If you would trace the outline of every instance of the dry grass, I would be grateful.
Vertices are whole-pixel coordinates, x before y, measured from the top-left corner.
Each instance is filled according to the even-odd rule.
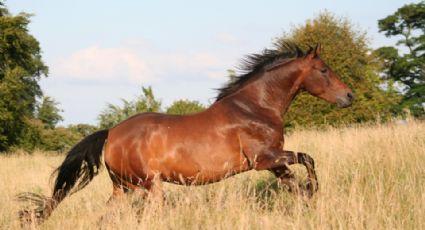
[[[45,229],[245,229],[416,229],[425,229],[425,123],[412,122],[407,125],[391,125],[336,129],[330,129],[326,131],[298,131],[286,139],[286,149],[308,152],[315,158],[320,185],[320,191],[309,201],[298,200],[291,195],[278,189],[275,180],[266,172],[249,172],[212,185],[195,187],[165,185],[166,201],[165,206],[160,206],[153,202],[139,200],[135,197],[109,205],[105,204],[111,192],[111,184],[105,170],[86,188],[68,198],[58,207],[49,220],[38,228]],[[19,206],[13,199],[18,192],[29,191],[50,194],[49,176],[53,169],[60,164],[63,157],[38,153],[32,155],[0,156],[0,229],[19,229],[20,225],[16,216]]]

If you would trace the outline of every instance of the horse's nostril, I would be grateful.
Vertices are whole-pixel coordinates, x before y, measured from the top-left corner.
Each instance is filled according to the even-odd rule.
[[[347,96],[350,100],[353,100],[354,99],[354,95],[350,92],[349,93],[348,91]]]

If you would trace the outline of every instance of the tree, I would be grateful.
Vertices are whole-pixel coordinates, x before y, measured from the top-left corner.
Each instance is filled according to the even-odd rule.
[[[65,152],[72,148],[76,144],[84,137],[80,133],[74,132],[71,130],[63,127],[59,127],[54,129],[43,129],[41,133],[41,139],[42,141],[40,145],[35,147],[37,147],[42,150],[49,151]]]
[[[174,101],[171,106],[167,108],[166,113],[169,114],[176,114],[181,115],[199,112],[205,110],[205,107],[199,102],[195,100],[194,101],[186,100],[176,100],[178,101]]]
[[[294,27],[290,33],[286,33],[281,37],[276,39],[275,45],[279,48],[280,46],[284,45],[284,41],[291,41],[299,45],[302,49],[307,50],[309,46],[313,46],[319,43],[322,45],[321,57],[348,86],[353,89],[356,97],[355,101],[351,107],[346,109],[334,109],[335,106],[321,100],[313,97],[304,92],[299,95],[289,109],[285,118],[286,126],[305,126],[329,124],[333,125],[346,124],[356,122],[364,122],[374,120],[378,117],[381,119],[386,119],[392,116],[392,108],[399,100],[398,96],[390,85],[385,91],[381,86],[383,82],[378,75],[379,64],[374,56],[369,54],[369,50],[366,35],[365,33],[355,29],[348,19],[344,18],[338,18],[326,11],[319,14],[316,18],[309,20],[303,25]]]
[[[32,118],[27,120],[27,125],[25,129],[25,133],[22,135],[21,140],[18,147],[27,151],[32,151],[36,149],[47,151],[53,151],[64,152],[68,150],[82,139],[84,136],[79,133],[74,131],[71,129],[62,127],[54,128],[46,128],[46,126],[41,120]]]
[[[396,43],[400,48],[408,51],[402,55],[396,47],[381,47],[374,52],[382,58],[384,63],[383,76],[385,79],[395,81],[400,84],[401,90],[403,94],[403,98],[401,108],[406,107],[410,109],[416,117],[425,117],[425,26],[425,1],[416,4],[414,3],[405,5],[397,10],[394,14],[388,16],[378,21],[379,31],[384,33],[388,37],[398,36],[402,38]]]
[[[7,150],[10,146],[18,144],[28,124],[26,122],[33,117],[35,110],[37,98],[41,96],[42,92],[38,82],[43,75],[47,77],[48,69],[44,64],[41,58],[41,52],[38,41],[34,37],[28,33],[27,27],[30,22],[30,15],[22,13],[13,17],[4,6],[0,3],[0,152]]]
[[[41,104],[38,106],[37,111],[36,117],[43,122],[46,128],[50,128],[51,129],[55,128],[55,127],[58,122],[63,120],[63,118],[59,113],[63,111],[57,107],[60,104],[50,97],[46,96],[47,97],[43,97]]]
[[[98,127],[93,125],[87,124],[78,124],[74,125],[69,125],[68,128],[71,131],[79,134],[83,137],[87,136],[93,133],[99,129]]]
[[[129,117],[138,113],[145,112],[156,112],[160,111],[161,102],[155,98],[151,87],[146,88],[142,87],[143,94],[139,96],[136,100],[132,101],[128,101],[122,98],[123,106],[114,105],[109,103],[106,108],[102,111],[98,118],[100,122],[99,124],[100,128],[104,129],[106,128],[110,128]]]
[[[146,112],[156,112],[160,111],[161,105],[161,101],[156,99],[154,96],[152,88],[150,86],[148,87],[142,87],[142,90],[143,94],[141,95],[134,101],[135,113]]]

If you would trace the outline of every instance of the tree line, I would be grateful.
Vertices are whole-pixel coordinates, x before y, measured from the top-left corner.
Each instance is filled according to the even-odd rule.
[[[336,126],[354,123],[361,123],[379,120],[383,121],[404,116],[408,113],[420,119],[425,118],[425,62],[424,58],[425,40],[425,1],[417,3],[406,4],[393,13],[377,22],[380,31],[386,36],[399,38],[398,42],[392,46],[381,47],[377,49],[370,49],[367,33],[355,27],[348,18],[338,17],[328,11],[324,12],[274,39],[273,47],[278,48],[283,41],[292,41],[305,50],[321,42],[323,48],[321,58],[328,63],[347,85],[354,90],[356,101],[352,107],[343,110],[335,109],[327,103],[303,93],[298,96],[284,118],[285,122],[283,126],[290,128],[330,125]],[[59,103],[52,98],[43,94],[38,83],[42,77],[48,77],[48,68],[43,62],[39,43],[28,31],[30,15],[23,13],[11,15],[4,4],[0,0],[0,152],[10,151],[20,148],[30,151],[36,149],[58,151],[65,151],[85,136],[99,129],[109,128],[132,115],[143,112],[164,112],[170,114],[184,114],[202,111],[210,105],[204,105],[197,101],[178,100],[163,110],[161,101],[156,98],[151,87],[141,87],[141,94],[132,100],[121,99],[121,105],[109,104],[99,113],[97,125],[77,124],[59,128],[57,124],[64,119],[60,114]],[[238,73],[234,70],[229,70],[229,81]]]

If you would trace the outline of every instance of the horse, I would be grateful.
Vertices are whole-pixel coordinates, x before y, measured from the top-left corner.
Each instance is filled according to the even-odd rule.
[[[283,116],[298,93],[303,90],[314,96],[341,107],[347,107],[351,105],[354,98],[352,91],[320,58],[320,44],[306,52],[293,43],[284,43],[277,49],[265,49],[260,53],[246,56],[242,65],[244,72],[220,89],[215,102],[204,111],[187,115],[168,115],[157,113],[143,113],[133,116],[111,128],[98,131],[86,137],[69,151],[64,161],[55,171],[57,174],[51,198],[29,192],[18,195],[21,200],[33,201],[37,208],[19,211],[21,220],[34,220],[41,222],[50,216],[53,211],[65,197],[85,187],[99,171],[103,152],[105,165],[113,184],[111,201],[131,191],[144,191],[149,194],[161,191],[161,182],[168,182],[183,185],[200,185],[216,182],[233,175],[251,170],[267,170],[273,173],[289,191],[310,197],[319,189],[313,158],[305,153],[284,150]],[[306,167],[308,176],[307,183],[303,186],[295,181],[294,173],[287,166],[300,163]]]

